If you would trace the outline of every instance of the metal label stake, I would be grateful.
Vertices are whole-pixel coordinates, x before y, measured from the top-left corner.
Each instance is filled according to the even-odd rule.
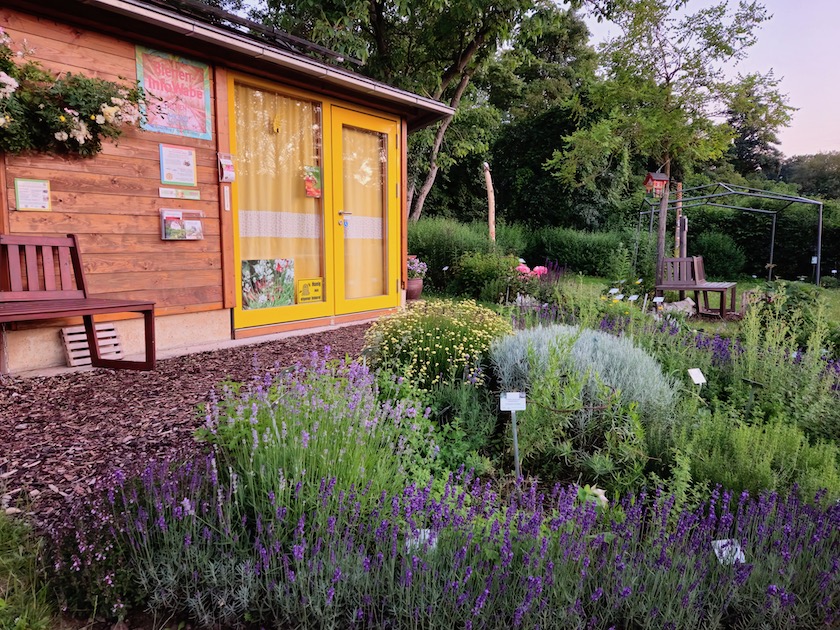
[[[500,401],[500,411],[511,411],[511,417],[514,457],[515,473],[518,480],[522,478],[519,453],[518,436],[516,416],[516,411],[524,411],[526,408],[526,394],[523,392],[509,392],[501,394]]]

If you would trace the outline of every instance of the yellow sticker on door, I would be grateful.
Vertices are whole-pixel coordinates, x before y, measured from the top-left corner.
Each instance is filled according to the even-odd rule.
[[[302,279],[297,282],[297,303],[299,304],[323,301],[323,278],[313,278],[311,279]]]

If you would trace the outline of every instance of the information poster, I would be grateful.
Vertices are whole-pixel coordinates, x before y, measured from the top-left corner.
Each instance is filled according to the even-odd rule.
[[[203,225],[200,213],[188,211],[184,211],[172,209],[161,209],[161,238],[164,240],[201,240],[204,238],[203,233]]]
[[[137,46],[136,51],[136,61],[138,80],[143,88],[153,96],[143,111],[145,118],[141,124],[142,128],[151,131],[209,140],[212,136],[210,74],[209,65],[170,54]]]
[[[50,184],[48,180],[39,180],[33,179],[15,178],[14,182],[15,190],[15,206],[18,211],[51,211]]]
[[[300,279],[297,284],[297,303],[300,304],[323,301],[323,278]]]
[[[294,304],[294,259],[259,259],[259,260],[242,260],[242,306],[244,310],[268,308]]]
[[[197,186],[196,150],[192,148],[165,144],[160,144],[161,183],[173,185],[192,186]]]

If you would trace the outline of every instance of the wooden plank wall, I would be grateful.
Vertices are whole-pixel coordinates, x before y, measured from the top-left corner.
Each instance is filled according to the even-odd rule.
[[[214,139],[209,141],[130,129],[115,143],[105,139],[102,153],[91,159],[43,155],[6,156],[5,190],[8,212],[7,232],[17,234],[78,234],[90,293],[105,297],[156,300],[158,315],[219,309],[223,307],[219,188],[216,161],[216,128],[214,123]],[[25,39],[33,58],[52,71],[81,73],[115,81],[136,82],[135,45],[118,39],[0,7],[0,23],[19,46]],[[197,151],[199,201],[160,198],[159,143],[194,147]],[[160,237],[160,207],[204,212],[204,241],[163,241]],[[19,212],[15,210],[14,178],[48,179],[51,186],[53,212]]]

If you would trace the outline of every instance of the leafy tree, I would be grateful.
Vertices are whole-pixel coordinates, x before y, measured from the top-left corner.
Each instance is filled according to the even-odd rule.
[[[789,158],[782,167],[781,174],[784,181],[798,184],[802,194],[807,195],[820,196],[825,198],[840,199],[840,150],[812,155],[800,155]]]
[[[587,114],[587,94],[595,80],[596,54],[589,44],[589,34],[585,24],[572,10],[559,7],[550,2],[541,2],[518,25],[508,46],[491,60],[475,77],[473,84],[486,98],[487,106],[496,109],[501,117],[501,123],[487,128],[493,141],[489,155],[465,160],[453,167],[452,174],[433,201],[436,212],[445,209],[459,217],[482,218],[486,213],[486,202],[480,163],[486,158],[491,164],[497,197],[497,216],[502,219],[525,222],[535,225],[559,224],[582,227],[598,225],[604,201],[587,192],[583,194],[561,185],[542,168],[562,137],[577,129]]]
[[[723,73],[724,68],[740,60],[755,41],[757,27],[768,18],[764,7],[757,2],[742,1],[730,12],[727,0],[689,14],[683,11],[690,0],[584,0],[585,4],[599,17],[609,19],[617,25],[621,34],[605,43],[601,51],[605,82],[593,92],[593,100],[604,116],[565,138],[565,146],[556,152],[549,164],[562,182],[594,189],[606,170],[620,168],[626,182],[630,172],[626,165],[631,154],[646,156],[654,166],[662,166],[669,178],[673,163],[684,167],[718,158],[724,154],[732,136],[728,125],[716,123],[713,118],[722,108],[732,90]],[[668,194],[667,189],[660,206],[657,277],[661,274],[661,261],[664,257]]]
[[[255,19],[366,62],[361,71],[375,79],[437,99],[446,100],[454,109],[459,107],[476,72],[491,56],[533,4],[533,0],[420,0],[410,2],[395,0],[266,0],[264,6],[253,11]],[[412,139],[412,170],[408,193],[412,219],[418,219],[440,169],[446,165],[445,140],[448,131],[454,124],[450,117],[439,123],[433,133],[421,134]]]
[[[728,103],[727,120],[735,135],[733,143],[728,152],[728,158],[738,172],[744,175],[760,172],[768,176],[777,176],[784,156],[776,146],[779,142],[777,134],[780,127],[785,127],[789,125],[793,108],[786,104],[786,98],[777,90],[781,80],[775,79],[771,70],[767,75],[751,74],[739,78],[740,82],[734,87]]]
[[[489,63],[487,69],[475,79],[488,94],[490,103],[507,114],[507,119],[513,122],[538,115],[559,105],[566,104],[570,109],[579,106],[595,77],[597,58],[595,52],[589,45],[589,32],[584,21],[571,9],[564,9],[549,1],[541,1],[519,24],[508,47]]]

